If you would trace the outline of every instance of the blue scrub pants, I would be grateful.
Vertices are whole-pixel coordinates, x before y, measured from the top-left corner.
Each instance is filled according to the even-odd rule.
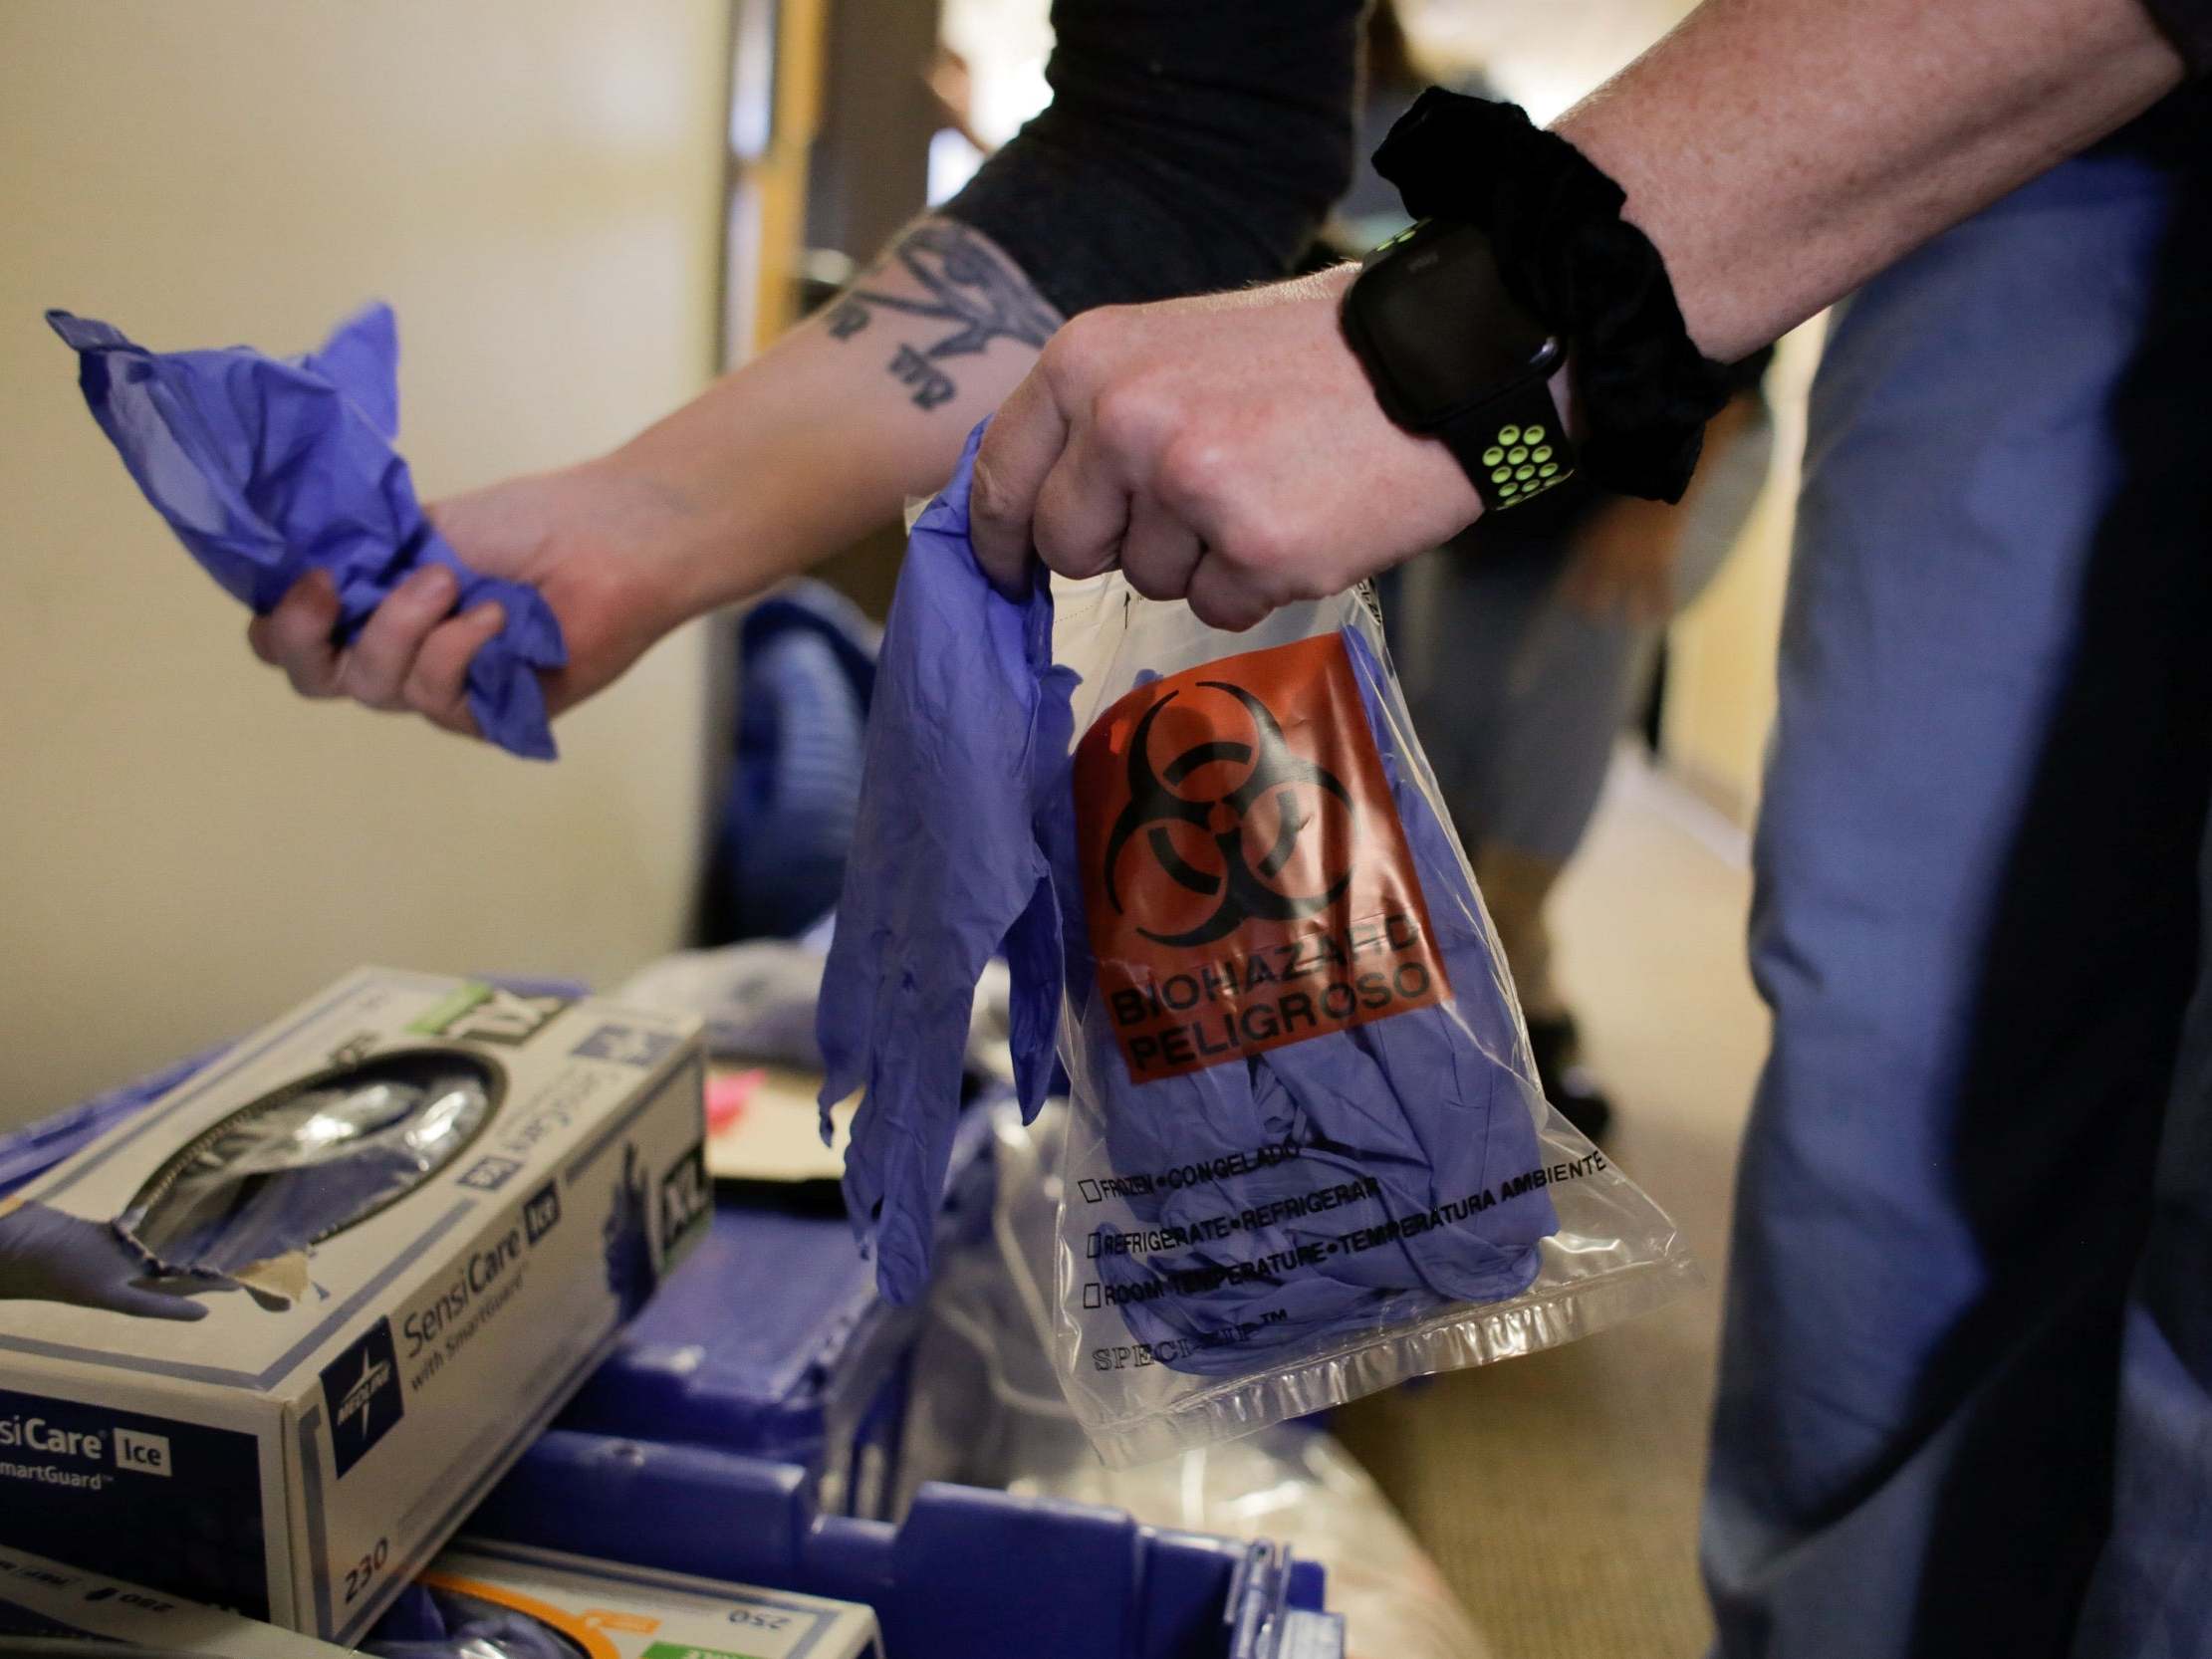
[[[2103,153],[2064,165],[1889,271],[1853,300],[1838,322],[1817,386],[1781,665],[1779,717],[1756,852],[1753,970],[1776,1021],[1740,1178],[1702,1555],[1724,1655],[2028,1659],[2212,1655],[2212,993],[2199,988],[2198,874],[2212,765],[2212,286],[2205,199],[2141,159]]]

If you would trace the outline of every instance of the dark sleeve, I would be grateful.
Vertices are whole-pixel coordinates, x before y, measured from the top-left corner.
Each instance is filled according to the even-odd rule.
[[[2144,0],[2145,6],[2155,22],[2179,50],[2192,78],[2206,75],[2212,68],[2212,0]]]
[[[1053,101],[940,211],[990,236],[1065,316],[1104,304],[1138,302],[1230,288],[1285,274],[1351,180],[1355,65],[1363,0],[1056,0],[1051,13],[1057,41],[1047,70]]]
[[[1746,357],[1726,366],[1723,372],[1724,385],[1731,396],[1762,390],[1765,377],[1775,356],[1775,348],[1770,344]]]

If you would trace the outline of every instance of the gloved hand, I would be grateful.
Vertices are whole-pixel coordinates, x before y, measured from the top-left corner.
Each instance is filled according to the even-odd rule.
[[[150,1257],[128,1244],[109,1225],[76,1217],[29,1200],[0,1214],[0,1300],[44,1301],[149,1318],[188,1321],[204,1318],[208,1309],[187,1298],[195,1292],[233,1288],[221,1281],[163,1275]]]
[[[460,663],[469,712],[486,735],[517,754],[548,759],[555,753],[538,673],[567,662],[560,624],[543,596],[524,584],[487,576],[466,566],[421,511],[405,464],[390,447],[397,428],[396,340],[391,312],[374,305],[344,324],[317,353],[281,361],[244,348],[155,355],[105,324],[51,311],[47,320],[80,356],[80,383],[93,412],[144,492],[199,563],[236,598],[265,613],[310,571],[323,574],[333,598],[325,617],[326,636],[351,646],[393,589],[411,581],[412,603],[473,610]]]

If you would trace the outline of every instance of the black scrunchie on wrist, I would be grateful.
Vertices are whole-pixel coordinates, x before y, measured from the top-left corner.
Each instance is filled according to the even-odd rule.
[[[1723,365],[1701,355],[1689,337],[1660,254],[1642,232],[1619,216],[1625,193],[1567,139],[1534,125],[1521,108],[1429,88],[1395,124],[1372,159],[1378,174],[1398,188],[1410,215],[1469,223],[1488,236],[1501,279],[1517,303],[1569,343],[1580,467],[1597,482],[1619,493],[1672,502],[1680,500],[1699,457],[1704,427],[1729,397]]]

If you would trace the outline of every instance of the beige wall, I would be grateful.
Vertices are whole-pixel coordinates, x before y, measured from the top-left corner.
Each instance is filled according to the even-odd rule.
[[[271,0],[9,0],[0,7],[0,1122],[27,1117],[268,1016],[355,962],[611,976],[678,940],[694,864],[704,695],[696,634],[666,644],[613,693],[562,723],[562,761],[537,768],[397,720],[294,700],[242,647],[243,613],[188,562],[133,491],[77,395],[71,357],[40,321],[50,304],[108,319],[156,347],[249,343],[298,351],[364,298],[389,298],[401,321],[402,443],[428,496],[586,454],[614,441],[702,384],[712,365],[727,17],[721,0],[472,0],[471,4]]]

